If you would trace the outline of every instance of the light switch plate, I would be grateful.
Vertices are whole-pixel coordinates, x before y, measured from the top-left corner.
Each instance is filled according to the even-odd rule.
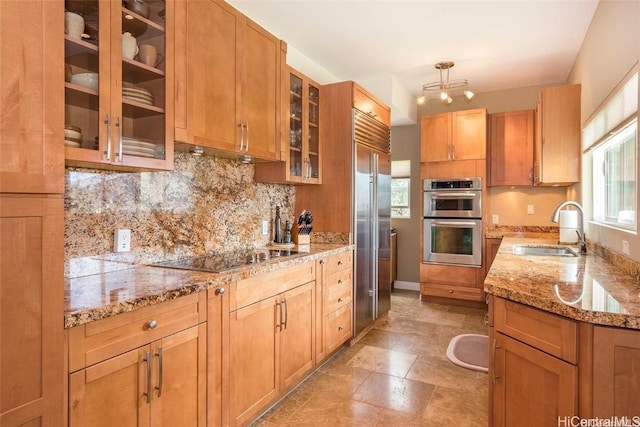
[[[126,252],[130,251],[131,237],[131,229],[116,229],[114,235],[114,252]]]
[[[264,236],[268,235],[269,229],[269,223],[267,220],[263,220],[262,223],[262,235]]]
[[[534,205],[530,204],[528,205],[527,206],[527,214],[529,215],[533,215],[534,213]]]

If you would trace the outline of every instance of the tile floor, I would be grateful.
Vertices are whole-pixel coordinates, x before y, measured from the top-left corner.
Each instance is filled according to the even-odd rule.
[[[253,426],[439,426],[487,426],[488,389],[487,374],[458,367],[446,358],[446,349],[451,338],[462,333],[487,333],[484,323],[485,310],[420,302],[418,292],[397,290],[392,295],[391,310],[386,318],[380,319],[372,329],[357,343],[340,351],[293,392],[255,422]]]

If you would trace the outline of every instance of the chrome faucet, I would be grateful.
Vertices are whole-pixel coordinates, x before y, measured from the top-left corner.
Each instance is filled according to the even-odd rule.
[[[584,211],[582,207],[579,203],[572,201],[565,201],[558,206],[555,210],[551,218],[551,222],[557,223],[559,219],[560,210],[566,206],[571,205],[576,207],[580,213],[580,231],[576,230],[580,241],[580,251],[582,255],[587,253],[585,233],[585,218]]]

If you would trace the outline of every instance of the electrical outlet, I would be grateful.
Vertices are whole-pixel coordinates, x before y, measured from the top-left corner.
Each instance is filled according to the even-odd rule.
[[[499,215],[497,214],[493,214],[491,218],[492,222],[492,224],[496,225],[499,224]]]
[[[629,255],[630,253],[629,246],[629,242],[625,240],[622,240],[622,248],[623,254]]]
[[[126,252],[130,251],[131,237],[131,229],[116,229],[114,235],[114,252]]]
[[[269,231],[269,223],[267,220],[263,220],[262,223],[262,235],[264,236],[268,235]]]
[[[533,215],[534,213],[534,205],[530,204],[528,205],[527,206],[527,214],[529,215]]]

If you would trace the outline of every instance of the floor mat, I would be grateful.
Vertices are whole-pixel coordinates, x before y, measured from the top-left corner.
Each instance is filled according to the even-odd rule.
[[[446,354],[450,361],[459,366],[478,371],[488,372],[489,351],[488,346],[488,336],[475,334],[463,334],[453,338],[449,344]]]

